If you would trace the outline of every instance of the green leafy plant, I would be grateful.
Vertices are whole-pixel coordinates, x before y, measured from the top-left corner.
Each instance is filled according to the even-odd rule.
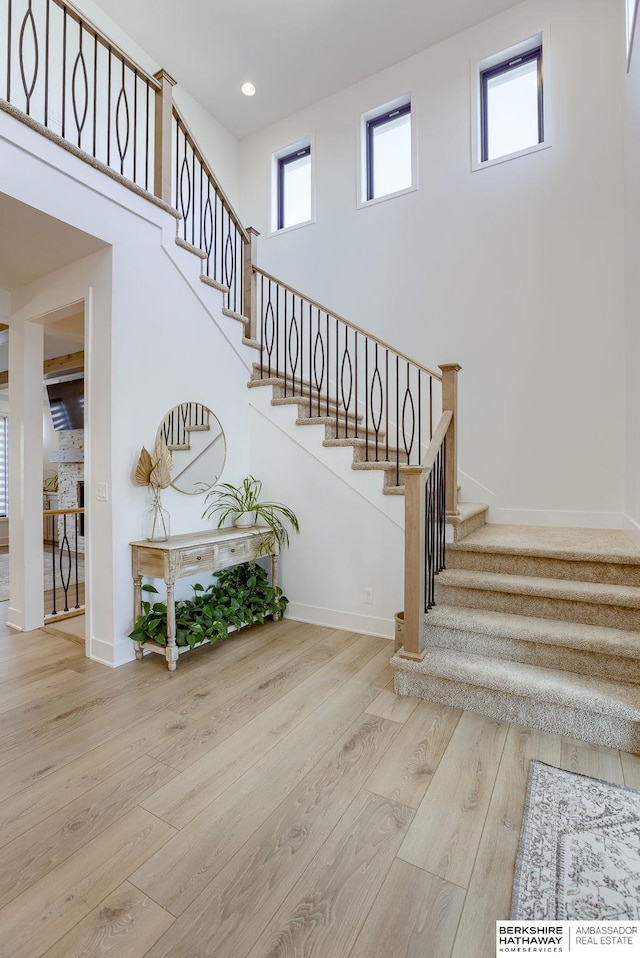
[[[192,586],[193,596],[176,604],[176,645],[191,648],[205,641],[214,643],[226,637],[230,629],[237,629],[249,624],[262,623],[268,615],[283,615],[289,601],[279,588],[275,588],[269,584],[266,570],[254,562],[248,562],[217,573],[217,580],[205,587],[199,583]],[[166,646],[167,607],[165,603],[145,599],[142,604],[142,614],[136,621],[129,638],[142,643],[151,640]],[[147,584],[141,587],[149,595],[157,594],[158,590],[153,585]]]
[[[215,486],[208,492],[205,498],[206,507],[203,513],[203,519],[218,516],[218,528],[222,527],[229,517],[235,522],[239,516],[250,514],[254,516],[253,523],[262,524],[267,528],[265,547],[266,552],[271,551],[274,545],[280,550],[289,544],[289,525],[295,532],[299,532],[299,524],[295,513],[288,507],[281,503],[261,500],[262,482],[250,475],[245,478],[239,486],[228,483],[222,483]]]

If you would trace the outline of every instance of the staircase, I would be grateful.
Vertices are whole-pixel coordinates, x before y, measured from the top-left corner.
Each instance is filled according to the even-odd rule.
[[[291,379],[280,376],[261,377],[260,364],[254,364],[252,377],[248,384],[249,388],[272,387],[271,405],[275,407],[282,406],[297,406],[296,426],[323,425],[324,431],[323,448],[347,447],[353,450],[352,469],[357,470],[377,470],[383,472],[382,491],[384,495],[404,495],[404,490],[402,470],[408,459],[407,451],[388,442],[385,430],[380,428],[375,435],[370,435],[364,422],[364,414],[346,410],[337,402],[324,396],[319,400],[308,382],[296,383],[294,394]]]
[[[324,425],[324,447],[350,446],[355,470],[381,471],[384,494],[405,497],[405,645],[393,661],[398,691],[640,754],[640,555],[623,533],[486,525],[486,506],[457,503],[457,363],[430,369],[257,267],[255,230],[244,228],[172,98],[173,79],[162,69],[152,77],[63,1],[50,7],[58,22],[50,35],[65,38],[39,59],[36,51],[49,36],[49,7],[34,18],[30,3],[14,36],[0,37],[7,64],[7,100],[0,99],[0,108],[116,181],[147,198],[176,219],[176,244],[197,258],[201,282],[223,296],[223,315],[240,326],[241,343],[259,352],[249,387],[272,387],[272,405],[296,405],[298,426]],[[196,435],[207,443],[208,422],[196,420],[164,438],[178,459],[191,449]],[[23,36],[28,27],[33,40],[33,76],[27,80]],[[70,98],[63,65],[68,61],[73,79]],[[86,71],[85,50],[93,49],[93,70]],[[85,124],[88,102],[94,102],[94,118]],[[97,103],[107,104],[106,117],[95,113]],[[453,543],[446,547],[445,513]],[[77,25],[67,39],[66,20]],[[74,82],[84,73],[84,91]]]
[[[480,712],[489,716],[640,754],[640,553],[625,532],[484,524],[447,547],[447,568],[437,576],[436,605],[424,618],[424,659],[418,663],[394,656],[396,691]]]

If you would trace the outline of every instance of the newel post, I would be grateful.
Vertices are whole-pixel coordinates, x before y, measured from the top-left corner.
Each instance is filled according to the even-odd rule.
[[[248,241],[243,242],[243,315],[249,319],[248,337],[255,340],[256,326],[257,301],[256,292],[256,278],[253,270],[257,260],[257,238],[260,234],[254,227],[248,227],[246,231],[249,237]]]
[[[447,434],[445,463],[446,473],[445,510],[447,515],[458,515],[457,445],[457,414],[458,372],[462,369],[459,364],[445,364],[438,366],[442,372],[442,411],[452,411],[451,422]]]
[[[421,467],[403,467],[405,490],[405,544],[404,567],[404,646],[399,654],[404,659],[421,660],[423,656],[421,651],[424,621],[426,577],[425,564],[425,534],[426,500],[425,492],[426,470]]]
[[[155,97],[155,132],[154,155],[154,194],[167,203],[171,204],[172,134],[172,121],[173,111],[172,90],[176,82],[164,69],[153,75],[160,85]]]

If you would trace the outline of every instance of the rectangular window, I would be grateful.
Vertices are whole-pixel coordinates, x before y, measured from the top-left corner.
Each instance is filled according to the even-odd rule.
[[[411,104],[407,103],[368,119],[366,123],[366,199],[371,200],[386,196],[412,187],[412,146],[411,123]]]
[[[311,145],[307,145],[277,158],[277,229],[283,229],[310,221],[312,217],[311,194]]]
[[[0,517],[7,517],[8,513],[8,421],[7,416],[0,416]]]
[[[481,71],[480,84],[481,162],[485,162],[524,150],[544,142],[544,121],[542,67],[542,45],[536,47]]]

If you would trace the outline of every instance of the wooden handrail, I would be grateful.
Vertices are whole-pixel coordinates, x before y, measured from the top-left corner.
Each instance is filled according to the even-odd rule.
[[[128,56],[117,44],[112,41],[87,17],[66,0],[52,0],[56,5],[65,12],[77,23],[81,25],[91,32],[130,69],[136,72],[140,78],[144,79],[157,92],[160,88],[160,83],[142,67]]]
[[[254,272],[268,280],[276,283],[284,289],[335,319],[342,323],[350,329],[390,352],[419,369],[437,381],[442,381],[442,375],[418,362],[381,339],[348,320],[339,314],[314,300],[308,296],[259,267],[254,266]]]
[[[80,514],[84,514],[85,510],[84,507],[71,507],[66,509],[48,510],[43,510],[43,516],[66,515]]]
[[[186,136],[197,160],[201,163],[202,167],[214,186],[216,191],[242,238],[246,244],[250,241],[249,234],[242,224],[239,217],[218,180],[210,165],[202,153],[193,134],[174,102],[173,107],[173,114],[183,132]]]
[[[403,467],[405,490],[405,539],[404,562],[404,631],[403,648],[399,654],[404,658],[419,661],[423,658],[422,641],[425,607],[426,583],[425,539],[426,502],[425,487],[453,421],[453,411],[444,410],[425,456],[424,464],[420,466]]]

